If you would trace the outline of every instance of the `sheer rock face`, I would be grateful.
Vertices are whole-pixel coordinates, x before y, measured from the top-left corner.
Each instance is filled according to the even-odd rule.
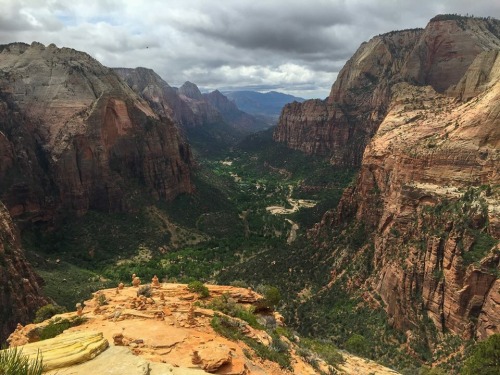
[[[131,178],[146,186],[154,196],[172,200],[179,193],[191,191],[190,172],[190,149],[180,136],[173,122],[160,116],[111,70],[103,66],[87,54],[70,49],[36,43],[31,45],[16,43],[0,47],[0,140],[3,144],[0,162],[0,181],[8,176],[11,182],[8,186],[2,186],[2,197],[13,216],[25,214],[42,219],[53,207],[71,208],[82,214],[91,208],[113,211],[126,209],[123,188]],[[20,198],[19,191],[24,191],[25,199]]]
[[[332,164],[339,165],[359,166],[366,146],[387,114],[391,96],[391,87],[398,82],[406,82],[421,85],[431,85],[437,92],[443,92],[453,86],[457,85],[477,56],[486,51],[495,50],[500,47],[500,22],[494,19],[486,20],[471,18],[464,18],[459,20],[432,20],[424,30],[410,30],[394,32],[374,37],[368,42],[364,42],[340,72],[328,98],[323,101],[317,100],[289,104],[284,107],[274,135],[276,141],[285,143],[289,147],[310,154],[329,156]],[[479,72],[474,83],[479,86],[484,78]],[[455,95],[463,89],[463,84],[450,93]],[[477,70],[481,72],[481,63],[477,60]],[[469,81],[466,86],[470,89],[475,85]]]
[[[500,331],[500,305],[498,272],[500,268],[500,189],[500,152],[500,61],[493,52],[478,57],[456,87],[467,96],[482,90],[466,103],[438,93],[430,86],[418,87],[403,83],[393,86],[393,94],[387,115],[365,151],[360,173],[355,187],[346,191],[336,212],[324,217],[323,228],[354,218],[372,231],[374,240],[373,274],[368,282],[384,301],[396,327],[405,330],[416,328],[426,314],[440,331],[448,330],[468,338],[476,335],[481,339]],[[476,81],[478,65],[490,79],[482,78],[480,86]]]
[[[179,124],[182,129],[191,129],[211,123],[219,122],[223,121],[220,113],[211,105],[207,102],[195,84],[187,82],[178,89],[172,87],[151,69],[141,68],[130,69],[128,68],[112,68],[134,91],[147,101],[154,110],[161,115],[169,118]]]
[[[8,211],[1,201],[0,204],[0,342],[4,342],[8,336],[16,327],[17,323],[26,323],[33,319],[36,310],[48,302],[41,295],[40,280],[34,272],[29,264],[26,260],[20,247],[19,240],[14,226]]]
[[[244,131],[255,131],[267,127],[263,122],[248,114],[239,110],[235,104],[217,90],[209,94],[202,94],[199,89],[194,83],[186,82],[178,89],[172,87],[157,74],[153,70],[139,67],[134,69],[124,68],[112,68],[116,73],[138,94],[148,102],[155,112],[167,117],[179,124],[182,129],[189,130],[206,125],[226,123],[237,130]]]

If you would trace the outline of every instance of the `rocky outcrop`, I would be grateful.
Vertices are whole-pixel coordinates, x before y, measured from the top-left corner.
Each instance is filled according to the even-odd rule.
[[[28,343],[38,339],[37,334],[50,321],[18,327],[9,339],[10,345],[30,349],[30,355],[35,348],[41,348],[42,355],[64,353],[64,358],[57,358],[52,364],[58,366],[66,363],[66,367],[57,368],[57,374],[82,374],[95,373],[151,375],[169,373],[186,375],[207,373],[243,375],[264,374],[274,375],[289,374],[316,374],[330,372],[332,368],[314,352],[308,351],[308,361],[300,354],[296,339],[291,341],[275,332],[271,335],[263,328],[254,328],[245,321],[213,309],[219,306],[219,310],[242,311],[252,315],[253,308],[262,300],[262,296],[249,289],[217,285],[206,285],[210,296],[202,299],[197,294],[190,292],[185,284],[160,283],[150,289],[151,295],[147,297],[137,292],[141,290],[134,287],[101,290],[95,293],[95,298],[85,301],[82,316],[75,312],[57,315],[50,320],[53,324],[64,319],[73,320],[77,317],[84,322],[67,330],[61,335],[53,339],[52,343],[43,341]],[[398,373],[373,362],[345,353],[345,362],[339,366],[347,374],[372,373],[394,375]],[[278,353],[290,355],[290,368],[284,368],[263,355],[263,352]],[[110,342],[110,347],[93,359],[87,358],[96,351],[87,350],[88,344],[101,343]],[[267,312],[264,316],[268,322],[283,324],[281,314]],[[71,347],[65,344],[74,337],[82,337],[86,340]],[[70,361],[75,358],[89,360],[83,364],[73,365]],[[275,350],[273,342],[278,336],[281,341],[280,348]],[[106,305],[99,304],[98,298],[107,300]],[[217,321],[223,321],[222,325],[217,329]],[[309,361],[314,361],[315,366],[310,365]]]
[[[63,207],[84,214],[89,208],[107,211],[120,211],[126,209],[125,189],[130,178],[145,186],[157,198],[172,199],[180,193],[191,191],[190,172],[190,148],[181,138],[174,123],[167,118],[159,115],[111,70],[105,67],[85,53],[52,45],[14,43],[0,47],[0,88],[2,103],[0,114],[0,140],[4,145],[0,161],[0,181],[11,181],[2,185],[1,195],[12,214],[44,218],[50,210]]]
[[[30,360],[35,360],[42,353],[44,371],[46,371],[63,368],[91,360],[108,348],[109,344],[107,340],[103,337],[102,333],[89,331],[83,332],[69,332],[53,338],[28,344],[22,346],[22,353],[27,356]]]
[[[16,231],[6,207],[0,201],[0,342],[4,342],[7,337],[16,327],[17,323],[26,323],[32,319],[36,310],[47,303],[47,300],[41,296],[40,281],[25,258],[20,246],[19,240]]]
[[[274,135],[276,141],[285,143],[290,148],[300,150],[306,153],[328,156],[333,165],[359,166],[366,146],[387,114],[391,96],[391,87],[398,82],[406,82],[419,85],[429,85],[441,93],[450,88],[455,87],[450,93],[462,91],[463,84],[459,84],[465,73],[478,56],[488,51],[498,49],[500,44],[500,21],[493,19],[482,19],[462,17],[449,17],[443,16],[432,19],[424,30],[417,29],[393,32],[377,36],[362,45],[341,70],[328,98],[324,101],[316,100],[290,104],[284,107]],[[477,60],[476,86],[481,84],[484,79],[481,73],[481,62]],[[472,87],[470,81],[467,86]]]
[[[202,94],[199,89],[194,83],[186,82],[178,89],[172,87],[159,76],[153,70],[139,67],[134,69],[124,68],[116,68],[112,69],[123,78],[132,89],[148,102],[155,112],[168,117],[179,124],[181,128],[189,131],[197,127],[210,126],[214,124],[227,125],[240,131],[256,131],[266,127],[265,123],[246,113],[239,110],[235,104],[217,90],[209,94]]]
[[[249,129],[245,128],[248,115],[239,113],[235,117],[233,113],[221,113],[210,101],[207,96],[202,94],[195,84],[187,82],[178,89],[171,87],[152,70],[143,68],[130,69],[124,68],[114,68],[115,72],[121,76],[136,93],[149,103],[152,108],[161,116],[165,116],[179,124],[181,131],[195,150],[199,153],[213,155],[227,149],[248,134]]]
[[[346,191],[336,212],[325,216],[320,232],[330,225],[339,225],[352,219],[364,224],[372,235],[374,246],[373,273],[366,283],[381,296],[393,324],[404,331],[422,327],[424,317],[430,318],[439,332],[449,331],[467,338],[478,336],[481,340],[490,334],[500,332],[498,285],[498,276],[500,268],[500,228],[499,223],[500,181],[499,166],[500,130],[497,123],[500,116],[500,66],[494,52],[479,55],[453,89],[469,101],[464,102],[439,93],[431,86],[417,86],[401,83],[392,87],[392,98],[387,115],[365,151],[356,186]],[[478,79],[478,70],[489,73]]]

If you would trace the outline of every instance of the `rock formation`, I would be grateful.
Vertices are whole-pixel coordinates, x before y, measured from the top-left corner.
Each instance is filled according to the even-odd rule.
[[[40,280],[34,272],[25,258],[20,246],[19,240],[16,231],[6,207],[0,201],[0,342],[4,342],[7,337],[15,328],[18,323],[24,324],[34,318],[34,314],[39,308],[47,303],[46,299],[41,297]]]
[[[126,81],[131,88],[147,101],[156,112],[168,117],[179,124],[184,129],[190,129],[215,124],[226,124],[238,130],[254,131],[264,126],[260,121],[240,110],[230,101],[218,91],[203,95],[194,83],[186,82],[178,89],[172,87],[157,74],[153,70],[139,67],[134,69],[122,68],[114,68],[115,72]]]
[[[459,82],[476,57],[484,52],[498,49],[500,45],[500,21],[493,19],[479,19],[475,18],[438,16],[431,20],[425,29],[420,29],[392,32],[374,37],[369,42],[363,43],[339,73],[338,77],[331,90],[330,96],[325,100],[312,100],[301,103],[291,103],[284,107],[273,138],[277,141],[285,143],[288,147],[310,154],[324,155],[330,157],[331,163],[336,165],[359,166],[366,146],[387,114],[391,96],[391,87],[398,82],[406,82],[419,85],[430,85],[438,92],[442,93]],[[475,77],[477,84],[484,78],[479,72]],[[481,63],[477,61],[477,70],[481,70]]]
[[[290,357],[290,369],[283,368],[257,351],[272,351],[273,338],[264,329],[254,328],[243,320],[213,310],[208,306],[193,306],[193,301],[198,298],[197,294],[189,292],[187,285],[163,283],[160,290],[154,289],[144,308],[138,308],[136,289],[126,286],[118,296],[113,288],[96,292],[105,296],[109,303],[101,307],[98,314],[92,313],[98,301],[92,300],[84,301],[87,307],[80,319],[84,319],[81,325],[72,327],[53,339],[39,341],[39,334],[50,322],[54,323],[65,319],[72,320],[77,317],[75,312],[60,314],[42,323],[19,326],[9,339],[10,345],[18,347],[34,357],[39,348],[44,359],[47,355],[49,368],[58,370],[48,372],[49,374],[76,375],[93,373],[147,375],[158,375],[168,373],[185,375],[206,373],[243,375],[262,374],[277,375],[294,373],[311,375],[329,372],[331,368],[316,353],[308,352],[310,360],[314,362],[314,367],[300,355],[298,343],[281,336],[284,348]],[[240,308],[246,309],[258,303],[263,297],[247,289],[217,285],[207,285],[210,292],[210,298],[198,301],[201,305],[208,304],[215,297],[222,301],[226,296]],[[398,375],[396,372],[368,360],[343,353],[345,361],[339,365],[339,370],[346,374],[375,373],[382,375]],[[224,317],[228,324],[225,328],[241,339],[229,339],[216,330],[211,323],[215,317]],[[189,324],[189,316],[192,312],[196,317],[196,325]],[[282,316],[275,312],[273,319],[281,321]],[[159,297],[161,292],[164,296],[163,301]],[[88,362],[78,364],[84,359]]]
[[[14,217],[25,214],[35,220],[43,219],[55,209],[63,207],[84,214],[89,208],[107,211],[125,210],[124,187],[130,178],[144,185],[156,198],[171,199],[180,193],[191,191],[190,174],[190,147],[181,139],[173,122],[158,115],[113,72],[85,53],[52,45],[14,43],[0,47],[0,142],[2,146],[0,165],[1,196]]]
[[[219,91],[216,90],[208,94],[203,94],[206,101],[219,111],[227,123],[236,128],[250,132],[262,130],[270,126],[265,123],[265,122],[258,119],[253,116],[238,109],[235,103],[231,101]]]
[[[416,44],[416,54],[422,54],[422,46],[431,40],[440,40],[438,32],[447,31],[441,38],[452,38],[442,45],[472,48],[469,40],[459,40],[453,35],[464,34],[498,49],[474,54],[458,49],[453,54],[435,55],[448,64],[457,56],[471,60],[469,65],[447,65],[454,72],[442,75],[447,84],[440,82],[441,67],[431,64],[425,74],[420,70],[406,68],[405,74],[412,74],[415,83],[430,84],[425,86],[411,85],[403,82],[392,86],[385,117],[364,153],[360,174],[354,187],[346,191],[336,211],[327,213],[314,232],[318,239],[332,227],[352,221],[362,223],[373,237],[373,272],[364,285],[381,297],[394,326],[404,331],[422,327],[423,318],[429,317],[439,332],[450,331],[466,338],[477,337],[481,339],[500,331],[500,299],[498,294],[500,262],[500,189],[500,130],[499,126],[500,110],[500,41],[487,32],[499,29],[482,30],[485,24],[498,25],[499,21],[464,18],[462,23],[455,20],[432,21],[420,37],[425,42]],[[344,253],[345,259],[337,263],[335,274],[356,255]],[[367,245],[355,250],[360,257],[371,249]],[[416,61],[410,53],[408,61]],[[365,294],[370,299],[371,291]]]

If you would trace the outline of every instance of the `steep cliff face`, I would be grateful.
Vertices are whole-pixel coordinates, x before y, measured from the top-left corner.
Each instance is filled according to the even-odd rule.
[[[157,74],[153,70],[139,67],[134,69],[124,68],[114,68],[113,70],[138,94],[147,101],[154,110],[162,116],[165,116],[179,124],[182,129],[189,129],[202,126],[207,123],[222,122],[222,117],[218,111],[206,101],[196,85],[190,82],[186,82],[181,88],[177,89],[172,87]]]
[[[191,191],[190,174],[190,149],[181,138],[173,122],[160,116],[125,83],[118,76],[85,53],[65,48],[60,49],[53,45],[47,46],[37,43],[30,45],[16,43],[0,47],[0,90],[3,100],[0,122],[3,142],[7,144],[0,163],[1,180],[9,175],[13,183],[2,187],[1,195],[14,216],[25,214],[44,216],[50,207],[66,207],[81,213],[93,208],[109,211],[125,210],[124,187],[130,177],[147,187],[154,196],[172,200],[179,193]],[[19,181],[26,186],[27,199],[19,201]],[[29,181],[39,181],[32,185]]]
[[[398,82],[406,82],[421,85],[431,85],[437,92],[443,92],[460,81],[466,71],[479,54],[486,51],[499,49],[500,21],[470,18],[449,19],[445,17],[435,17],[424,30],[410,30],[394,32],[377,36],[361,46],[340,72],[328,98],[324,101],[316,100],[290,104],[284,107],[274,135],[276,141],[285,143],[289,147],[310,154],[329,156],[332,164],[339,165],[359,166],[366,146],[387,113],[391,95],[391,87]]]
[[[126,81],[128,85],[154,109],[161,117],[165,116],[178,124],[183,134],[196,152],[208,155],[213,155],[225,150],[236,143],[251,131],[258,120],[240,111],[226,111],[229,107],[221,103],[228,98],[214,98],[213,94],[203,95],[195,84],[187,82],[177,89],[170,86],[152,70],[143,68],[130,69],[126,68],[115,68],[114,71]],[[217,105],[221,105],[220,110]]]
[[[0,342],[4,342],[10,333],[12,333],[16,327],[17,323],[26,323],[33,319],[35,311],[48,302],[41,295],[39,280],[26,260],[20,247],[17,234],[8,211],[1,201],[0,203]]]
[[[412,86],[403,82],[392,87],[392,98],[387,115],[364,153],[361,170],[355,187],[346,192],[336,212],[326,215],[319,230],[353,219],[363,224],[373,235],[374,248],[373,273],[366,283],[382,298],[395,326],[403,330],[420,327],[425,316],[429,317],[440,332],[450,331],[468,338],[476,336],[482,339],[491,334],[500,332],[500,301],[498,293],[500,262],[500,173],[500,131],[498,120],[500,116],[500,60],[497,53],[490,52],[479,55],[454,89],[469,99],[466,103],[438,93],[430,86]],[[478,80],[478,68],[487,74]],[[365,246],[359,252],[367,251]]]

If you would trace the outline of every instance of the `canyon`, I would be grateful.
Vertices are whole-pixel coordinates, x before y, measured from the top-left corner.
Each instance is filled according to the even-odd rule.
[[[337,209],[326,214],[311,234],[319,239],[328,234],[329,229],[353,221],[363,224],[370,234],[373,248],[368,245],[358,249],[356,255],[339,252],[340,261],[333,267],[333,275],[340,275],[352,257],[363,257],[373,250],[373,273],[360,281],[357,274],[353,276],[355,286],[364,283],[366,300],[376,304],[375,294],[380,296],[393,325],[409,335],[412,330],[421,330],[423,318],[429,318],[440,333],[450,331],[467,339],[475,337],[482,339],[500,330],[498,289],[499,249],[499,176],[500,154],[499,104],[500,86],[499,33],[480,38],[488,21],[466,19],[464,29],[457,20],[432,20],[426,29],[415,34],[417,56],[427,56],[431,51],[420,52],[424,46],[434,45],[443,38],[443,30],[450,39],[457,33],[472,34],[477,44],[470,44],[471,39],[444,40],[433,56],[434,63],[424,75],[416,62],[415,53],[410,53],[400,73],[404,77],[412,77],[413,84],[400,82],[390,87],[390,101],[386,102],[383,120],[364,150],[360,173],[354,186],[346,190]],[[449,49],[460,45],[460,64],[452,66],[454,58]],[[357,53],[365,53],[369,43],[381,44],[381,36],[371,41]],[[340,75],[340,81],[354,72],[349,69]],[[489,51],[481,44],[487,40]],[[331,91],[336,93],[337,83]]]
[[[350,340],[379,335],[351,318],[361,316],[383,328],[386,335],[363,356],[383,353],[385,364],[395,365],[393,352],[381,350],[381,342],[402,352],[415,364],[442,364],[441,348],[451,335],[460,341],[446,356],[463,353],[465,345],[500,332],[500,20],[440,14],[422,28],[381,34],[362,44],[340,72],[328,98],[286,104],[275,129],[245,137],[250,132],[267,127],[262,121],[243,112],[218,90],[204,95],[193,82],[175,89],[149,68],[107,68],[85,53],[52,45],[14,43],[0,47],[0,202],[1,340],[20,323],[29,323],[36,309],[50,301],[41,292],[43,282],[25,259],[19,230],[29,246],[34,229],[51,234],[62,229],[63,236],[35,243],[45,250],[30,249],[30,257],[47,276],[69,265],[85,268],[85,280],[114,283],[138,268],[148,275],[159,270],[174,282],[163,283],[164,292],[175,300],[167,310],[176,312],[175,335],[185,328],[189,308],[201,323],[198,342],[180,341],[177,366],[191,367],[192,347],[220,341],[233,361],[229,373],[282,373],[277,363],[260,363],[231,341],[214,337],[208,321],[216,315],[190,304],[199,298],[174,281],[195,279],[228,284],[237,281],[251,286],[279,285],[287,299],[281,304],[292,327],[324,344],[350,348]],[[132,317],[125,330],[136,332],[135,320],[145,320],[143,328],[166,324],[156,319],[158,292],[147,313],[133,311],[135,288],[106,289],[101,292],[112,303],[104,309],[107,314],[126,307]],[[219,297],[226,293],[255,307],[261,297],[244,288],[209,285],[210,293]],[[317,369],[302,356],[293,342],[289,342],[297,373],[316,373]],[[89,331],[112,323],[91,311],[97,302],[86,300]],[[155,344],[134,349],[148,361],[160,357],[176,362],[172,353],[156,353]],[[365,372],[394,373],[371,363]],[[138,228],[142,220],[151,231],[142,233]],[[249,328],[250,337],[266,336]],[[95,238],[105,244],[96,252]],[[22,338],[25,327],[19,327],[15,334]],[[109,257],[94,259],[95,254],[109,253]],[[103,333],[111,343],[113,330]],[[116,228],[125,228],[125,240]],[[80,224],[83,232],[70,231]],[[123,244],[132,243],[133,253]],[[13,285],[23,285],[22,294]]]

